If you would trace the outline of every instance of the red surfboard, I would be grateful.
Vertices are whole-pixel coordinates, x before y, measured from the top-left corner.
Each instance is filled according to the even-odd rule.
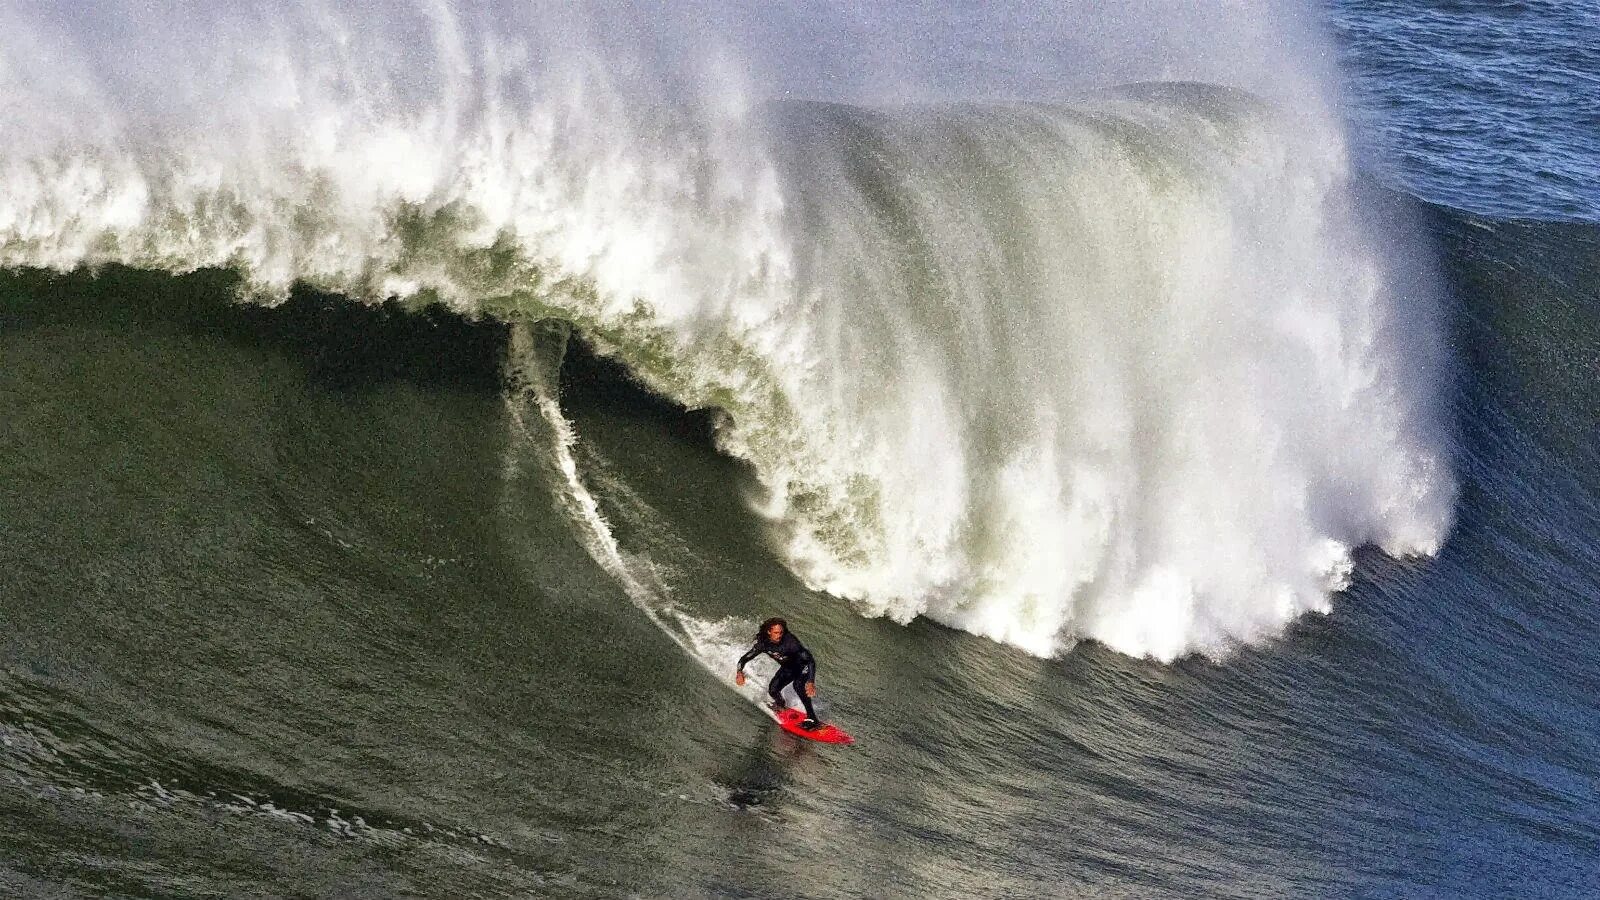
[[[802,738],[819,742],[837,744],[852,744],[855,738],[831,724],[824,724],[812,730],[803,729],[800,724],[804,719],[804,712],[791,708],[775,713],[778,724],[787,732]]]

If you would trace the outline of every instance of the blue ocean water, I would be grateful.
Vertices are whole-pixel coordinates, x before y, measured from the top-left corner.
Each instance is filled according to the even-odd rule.
[[[1338,36],[1358,122],[1355,134],[1369,147],[1368,164],[1389,172],[1422,198],[1495,216],[1600,222],[1600,4],[1552,0],[1341,0],[1329,4],[1330,18]]]

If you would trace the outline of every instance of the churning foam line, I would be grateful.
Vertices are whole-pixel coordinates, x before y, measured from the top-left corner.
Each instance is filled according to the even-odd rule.
[[[582,545],[599,566],[616,579],[635,606],[696,662],[753,704],[766,711],[757,679],[750,679],[742,689],[731,684],[724,675],[746,646],[733,634],[753,629],[753,625],[728,621],[718,624],[698,619],[677,609],[661,590],[646,583],[634,572],[592,495],[580,476],[573,450],[577,439],[575,431],[563,414],[527,326],[517,325],[512,328],[511,364],[523,389],[507,391],[507,405],[514,428],[528,445],[537,446],[541,443],[528,425],[520,399],[531,399],[550,431],[555,463],[563,479],[562,502],[580,533]]]

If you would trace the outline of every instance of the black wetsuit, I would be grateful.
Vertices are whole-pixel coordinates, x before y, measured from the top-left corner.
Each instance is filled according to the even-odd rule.
[[[811,698],[806,693],[805,686],[815,680],[816,666],[813,657],[791,632],[785,631],[783,636],[776,644],[770,643],[763,634],[755,644],[739,661],[738,670],[742,672],[745,664],[758,655],[765,653],[779,663],[779,668],[768,686],[768,691],[776,704],[787,706],[781,695],[782,689],[792,683],[806,711],[807,717],[813,720],[817,719]]]

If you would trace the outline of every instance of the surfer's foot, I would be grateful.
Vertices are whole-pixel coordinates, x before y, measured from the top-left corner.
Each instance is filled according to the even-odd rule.
[[[780,701],[770,701],[767,705],[773,712],[782,712],[788,709],[788,704]]]
[[[823,723],[813,718],[807,718],[799,725],[802,729],[810,731],[822,727]]]

